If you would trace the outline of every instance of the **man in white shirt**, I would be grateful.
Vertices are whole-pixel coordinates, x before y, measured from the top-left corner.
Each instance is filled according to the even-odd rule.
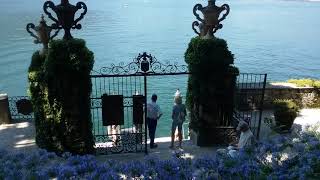
[[[238,156],[238,151],[246,147],[254,146],[256,142],[255,138],[252,132],[249,127],[248,123],[244,121],[240,121],[236,129],[238,130],[236,131],[241,131],[239,142],[237,143],[230,144],[228,148],[226,149],[218,149],[217,152],[219,154],[227,154],[232,157],[234,158]]]
[[[160,106],[156,103],[157,99],[157,95],[155,94],[153,94],[151,98],[152,102],[147,104],[147,121],[149,132],[150,144],[150,148],[156,148],[157,146],[158,145],[154,143],[155,134],[158,118],[159,120],[162,115],[160,108]]]
[[[240,121],[237,128],[237,131],[241,131],[239,142],[237,144],[233,144],[228,147],[229,152],[227,153],[232,157],[236,157],[238,152],[238,150],[242,149],[246,147],[250,147],[254,145],[256,142],[255,138],[252,132],[249,127],[248,123],[244,121]]]

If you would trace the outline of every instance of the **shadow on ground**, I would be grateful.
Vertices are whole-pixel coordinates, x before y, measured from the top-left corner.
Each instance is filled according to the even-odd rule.
[[[36,149],[37,147],[35,143],[35,129],[33,123],[29,122],[17,122],[19,123],[6,124],[0,125],[0,149],[2,149],[6,150],[10,152],[29,152]]]
[[[181,148],[176,147],[172,149],[169,148],[170,144],[170,139],[171,138],[167,137],[165,138],[157,138],[155,141],[158,146],[157,148],[151,149],[150,149],[148,145],[148,155],[154,156],[158,156],[161,159],[168,159],[172,157],[175,153],[183,152],[187,158],[196,158],[201,157],[205,155],[214,155],[217,149],[222,147],[223,146],[205,147],[200,147],[195,145],[190,141],[192,140],[184,140]],[[107,160],[112,160],[124,162],[137,160],[141,160],[146,156],[145,152],[142,152],[138,153],[133,153],[119,154],[101,155],[97,157],[97,159],[102,161]],[[176,144],[178,144],[177,141]]]

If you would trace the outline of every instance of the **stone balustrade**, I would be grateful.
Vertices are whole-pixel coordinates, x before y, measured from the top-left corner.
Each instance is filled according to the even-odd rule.
[[[272,106],[272,101],[275,99],[293,99],[300,107],[305,108],[320,108],[320,88],[306,87],[297,87],[290,83],[272,83],[268,84],[265,90],[264,103],[264,107],[267,108],[271,108]]]

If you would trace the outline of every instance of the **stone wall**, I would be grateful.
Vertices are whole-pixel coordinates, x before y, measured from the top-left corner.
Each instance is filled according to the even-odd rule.
[[[271,86],[266,88],[265,92],[264,103],[264,107],[267,108],[271,108],[273,104],[271,104],[274,99],[293,99],[300,107],[305,108],[320,108],[320,88],[309,88],[289,87],[283,87],[275,86],[273,87]]]

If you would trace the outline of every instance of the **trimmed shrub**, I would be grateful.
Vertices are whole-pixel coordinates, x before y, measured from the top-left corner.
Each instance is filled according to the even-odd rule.
[[[36,138],[36,143],[40,148],[44,148],[50,151],[61,152],[69,152],[79,154],[93,153],[93,140],[90,107],[91,82],[90,73],[93,67],[94,59],[93,54],[86,46],[84,40],[78,39],[70,40],[55,40],[50,42],[50,46],[47,55],[41,56],[38,51],[34,53],[31,64],[29,68],[29,81],[30,85],[29,90],[35,114]]]
[[[234,63],[234,55],[228,49],[226,41],[218,38],[208,39],[203,39],[199,37],[195,37],[191,41],[185,54],[185,62],[188,64],[188,68],[191,73],[188,80],[188,86],[186,102],[188,108],[191,114],[190,128],[198,132],[209,128],[210,133],[210,128],[217,127],[223,121],[227,124],[232,115],[234,100],[234,94],[236,81],[236,77],[239,73],[239,69],[231,65]],[[222,108],[224,112],[220,112]]]
[[[292,100],[288,100],[278,99],[273,102],[274,108],[274,113],[276,125],[282,127],[279,129],[284,130],[290,130],[293,123],[295,118],[297,117],[299,109],[295,102]]]

